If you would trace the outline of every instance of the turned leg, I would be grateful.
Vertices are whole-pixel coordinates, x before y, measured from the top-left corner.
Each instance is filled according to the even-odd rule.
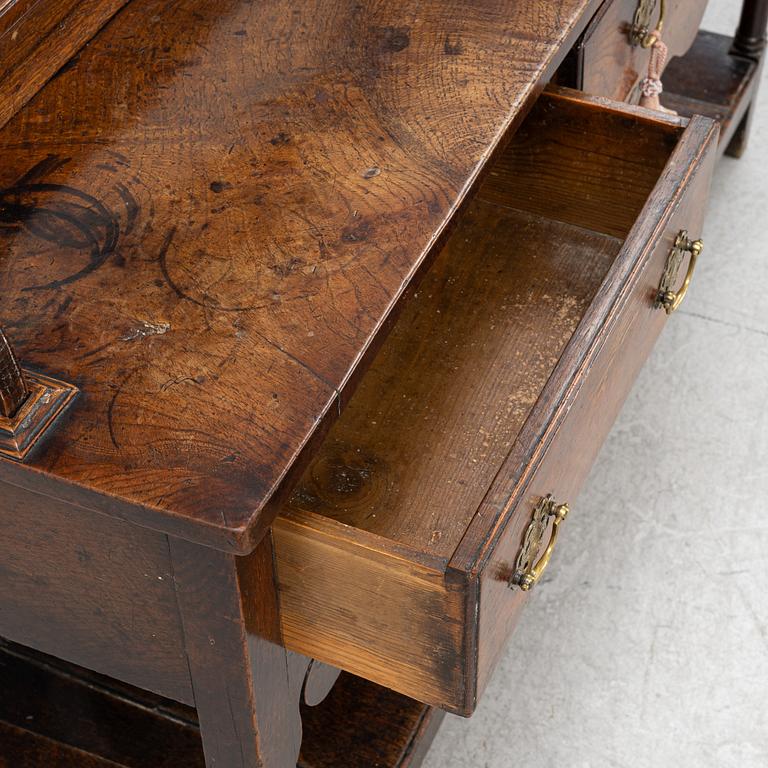
[[[732,53],[750,58],[759,59],[765,47],[766,41],[766,28],[768,24],[768,0],[744,0],[739,24],[733,42]]]
[[[198,712],[207,768],[295,768],[301,741],[299,702],[309,660],[287,652],[281,646],[277,596],[274,578],[271,533],[267,535],[254,552],[247,557],[237,557],[176,539],[171,541],[171,551],[176,585],[181,611],[196,707]]]
[[[758,61],[762,65],[763,54],[766,44],[766,29],[768,25],[768,0],[744,0],[739,23],[731,49],[732,54]],[[741,157],[746,148],[750,129],[752,110],[757,94],[757,87],[753,92],[750,106],[742,118],[725,151],[730,157]],[[759,71],[756,76],[759,82]]]

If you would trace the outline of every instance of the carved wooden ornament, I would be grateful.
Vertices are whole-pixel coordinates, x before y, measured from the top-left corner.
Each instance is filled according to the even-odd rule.
[[[78,390],[73,386],[37,373],[26,371],[22,369],[5,334],[0,328],[0,456],[22,462],[38,443],[57,418],[73,400]]]

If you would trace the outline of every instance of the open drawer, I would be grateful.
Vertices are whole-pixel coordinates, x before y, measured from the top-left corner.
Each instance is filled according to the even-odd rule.
[[[557,506],[541,500],[573,501],[624,399],[667,318],[658,290],[671,253],[680,262],[678,275],[668,275],[667,305],[673,303],[701,228],[714,157],[716,124],[699,117],[690,122],[561,90],[545,94],[493,167],[403,313],[275,524],[274,531],[284,639],[288,647],[434,705],[463,714],[471,714],[528,594],[519,584],[531,582],[547,546]],[[686,229],[690,240],[677,239]]]

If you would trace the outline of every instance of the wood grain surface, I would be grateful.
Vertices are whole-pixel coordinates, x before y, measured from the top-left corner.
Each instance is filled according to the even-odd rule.
[[[622,245],[619,239],[481,200],[472,204],[374,361],[343,414],[331,430],[315,460],[300,481],[286,509],[309,511],[446,559],[451,557],[573,332]],[[512,160],[509,174],[530,181],[535,174]]]
[[[62,67],[66,64],[93,35],[125,4],[128,0],[0,0],[0,128]]]
[[[129,768],[204,768],[203,752],[195,710],[54,658],[0,640],[0,767],[5,768],[53,768],[90,768],[92,759],[94,765],[125,766]],[[18,729],[12,737],[8,735],[8,729]]]
[[[701,126],[704,134],[688,148],[695,155],[687,162],[691,169],[667,204],[668,218],[662,219],[664,230],[661,236],[642,247],[634,272],[616,298],[600,334],[579,366],[552,422],[557,427],[546,430],[528,462],[536,473],[510,495],[517,500],[517,510],[493,547],[487,561],[481,564],[480,621],[478,631],[478,697],[485,688],[520,614],[526,595],[519,590],[510,590],[508,583],[526,526],[537,500],[552,493],[557,502],[570,502],[572,516],[580,514],[577,497],[598,453],[639,373],[667,322],[675,322],[679,318],[669,317],[655,302],[660,279],[678,233],[685,229],[693,239],[702,235],[711,179],[717,155],[715,134],[710,123]],[[505,474],[504,469],[489,496],[498,499],[509,487],[499,494],[498,489]],[[568,536],[567,520],[560,535]],[[681,273],[675,288],[683,281]],[[617,508],[617,525],[621,511]]]
[[[353,676],[342,674],[337,685],[321,706],[305,709],[303,713],[304,732],[305,736],[297,768],[419,768],[442,722],[445,713]]]
[[[232,768],[285,768],[296,763],[301,743],[300,707],[302,690],[310,659],[286,651],[282,642],[271,535],[267,534],[249,556],[239,558],[227,553],[181,540],[170,540],[170,547],[175,585],[184,628],[188,661],[207,766]]]
[[[133,0],[80,55],[0,132],[0,318],[25,362],[77,385],[83,393],[66,424],[26,469],[0,464],[1,477],[203,543],[245,553],[252,548],[278,508],[263,510],[282,482],[287,488],[324,427],[343,407],[353,372],[368,360],[393,308],[436,244],[489,157],[525,113],[597,4],[594,0],[375,2],[252,3],[245,0]]]
[[[727,151],[732,138],[737,134],[756,96],[761,69],[759,62],[732,52],[734,41],[731,37],[701,30],[688,54],[681,58],[673,60],[667,68],[665,76],[665,90],[662,99],[664,105],[687,117],[698,113],[716,120],[720,123],[720,151]],[[740,155],[746,141],[740,136],[730,154]]]

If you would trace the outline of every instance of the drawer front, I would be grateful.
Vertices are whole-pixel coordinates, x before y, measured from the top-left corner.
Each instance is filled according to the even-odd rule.
[[[667,321],[674,322],[656,302],[660,281],[678,233],[685,229],[693,239],[700,236],[716,152],[713,142],[697,166],[664,228],[664,233],[612,309],[603,331],[580,364],[559,408],[561,416],[553,418],[550,436],[544,435],[538,451],[541,461],[536,468],[537,456],[532,459],[530,477],[510,522],[482,572],[480,596],[480,621],[478,643],[478,692],[482,692],[515,624],[528,593],[508,584],[536,504],[550,493],[557,502],[569,502],[572,514],[579,514],[578,506],[573,503],[626,397]],[[559,536],[567,537],[568,520],[563,523]],[[551,527],[544,535],[545,544],[551,535]],[[679,275],[687,268],[684,262]]]
[[[639,100],[638,84],[648,71],[650,51],[641,45],[631,43],[630,39],[633,22],[638,5],[638,0],[607,0],[589,25],[575,51],[578,82],[578,87],[590,94],[603,96],[617,100],[635,103]],[[664,41],[668,47],[670,57],[683,55],[692,44],[698,30],[706,5],[706,0],[665,0]],[[651,18],[657,24],[659,13],[659,0]]]

